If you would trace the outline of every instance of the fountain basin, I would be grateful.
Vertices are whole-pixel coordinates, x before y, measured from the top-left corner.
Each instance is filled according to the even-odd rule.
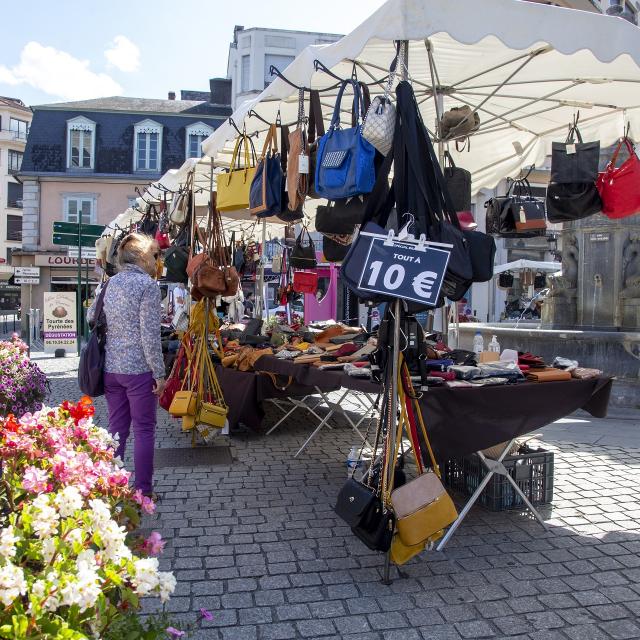
[[[640,409],[640,332],[627,332],[551,329],[541,329],[537,323],[520,323],[517,327],[513,324],[499,323],[463,323],[459,325],[459,348],[471,350],[476,331],[481,331],[486,346],[495,334],[502,349],[515,349],[542,356],[549,363],[557,356],[562,356],[579,362],[581,366],[597,368],[601,370],[607,375],[615,376],[610,403],[615,406]]]

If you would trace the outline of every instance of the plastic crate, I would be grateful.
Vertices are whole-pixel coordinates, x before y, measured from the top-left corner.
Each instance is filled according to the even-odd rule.
[[[503,464],[517,484],[533,505],[551,503],[553,496],[554,453],[540,448],[536,449],[523,445],[517,455],[506,456],[503,460]],[[443,482],[448,487],[467,496],[472,495],[488,471],[478,455],[473,454],[459,459],[448,460],[443,466]],[[505,476],[494,473],[475,504],[481,505],[492,511],[500,511],[524,507],[524,502]]]

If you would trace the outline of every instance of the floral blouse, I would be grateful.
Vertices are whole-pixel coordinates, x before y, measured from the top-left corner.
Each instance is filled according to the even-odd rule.
[[[124,269],[109,280],[103,307],[106,318],[107,332],[105,362],[105,372],[120,374],[138,374],[151,371],[155,380],[166,376],[161,347],[160,333],[161,315],[161,294],[157,283],[141,268],[135,265],[125,265]],[[87,313],[88,322],[94,321],[95,307],[101,288],[96,291],[95,299]]]

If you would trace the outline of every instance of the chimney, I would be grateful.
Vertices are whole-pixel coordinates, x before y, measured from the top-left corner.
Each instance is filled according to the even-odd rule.
[[[172,100],[172,101],[176,99],[176,94],[174,91],[170,91],[169,93],[168,91],[168,100]]]
[[[242,31],[244,30],[244,26],[240,25],[236,25],[235,24],[233,34],[234,32],[234,38],[233,43],[237,45],[238,39],[238,32]]]
[[[224,78],[212,78],[210,81],[210,103],[218,105],[229,106],[231,105],[231,80]]]

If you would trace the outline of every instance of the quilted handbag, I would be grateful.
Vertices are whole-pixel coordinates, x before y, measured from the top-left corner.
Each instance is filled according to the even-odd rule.
[[[233,153],[229,173],[221,174],[217,177],[217,206],[219,211],[230,211],[249,208],[250,189],[256,170],[256,164],[255,151],[252,143],[245,133],[237,138]],[[241,157],[240,148],[243,152]]]
[[[312,271],[294,271],[293,280],[293,288],[294,292],[298,293],[315,294],[318,289],[318,274]]]
[[[290,267],[301,269],[312,269],[316,267],[317,263],[315,252],[315,246],[305,226],[303,227],[291,252],[289,263]],[[305,235],[308,242],[304,245]]]
[[[604,171],[598,177],[597,186],[603,203],[602,212],[608,217],[614,219],[624,218],[640,212],[640,160],[635,153],[634,146],[628,138],[624,137],[619,143]],[[616,163],[619,153],[624,144],[628,153],[628,158],[617,168]]]
[[[356,81],[350,80],[342,83],[337,98],[330,129],[319,141],[315,171],[315,190],[322,197],[334,200],[371,192],[375,181],[375,170],[374,166],[375,148],[362,135],[362,126],[356,123],[356,126],[344,129],[340,128],[340,107],[345,88],[350,85],[354,91],[354,109],[356,114],[360,114],[362,101],[361,89]]]
[[[600,151],[600,145],[599,141],[584,143],[577,125],[578,117],[570,127],[565,143],[557,142],[552,142],[552,152],[550,182],[559,183],[593,183],[597,179]],[[576,137],[579,142],[574,142]]]
[[[398,68],[404,64],[404,48],[400,47],[391,69],[383,96],[374,97],[367,111],[363,125],[362,135],[369,142],[385,157],[390,151],[392,146],[395,126],[396,110],[390,98],[390,94],[394,84]]]
[[[269,217],[280,213],[282,208],[282,192],[283,172],[277,145],[277,132],[276,125],[272,124],[269,128],[250,188],[249,199],[249,213],[258,217]]]

